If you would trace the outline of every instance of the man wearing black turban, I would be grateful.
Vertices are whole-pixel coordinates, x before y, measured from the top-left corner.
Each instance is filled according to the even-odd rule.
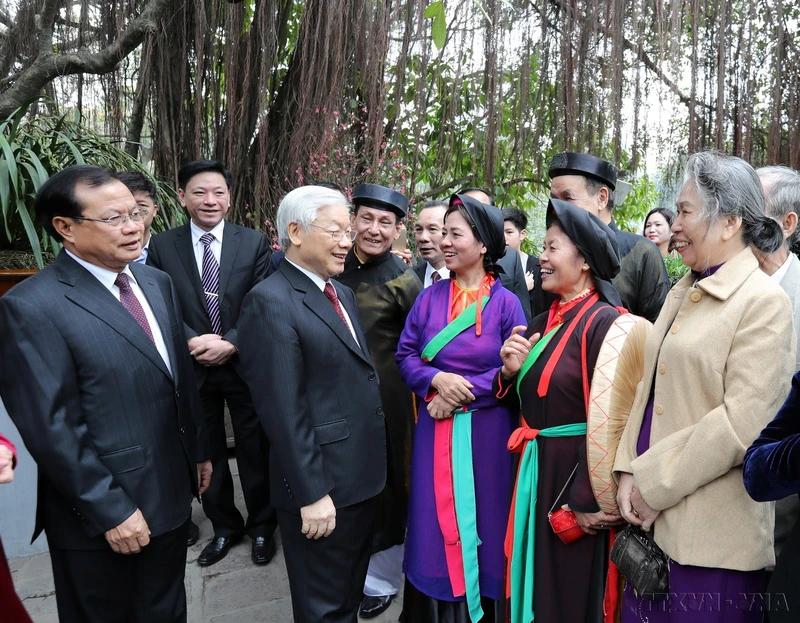
[[[669,278],[658,248],[649,240],[642,236],[619,230],[612,218],[614,203],[613,197],[617,181],[617,171],[611,163],[591,155],[571,152],[556,154],[551,163],[549,173],[551,180],[550,197],[572,203],[596,216],[615,234],[620,260],[620,269],[613,282],[625,308],[631,312],[655,322],[669,290]],[[553,299],[547,299],[547,294],[539,290],[540,297],[534,297],[535,314],[545,311]],[[540,288],[541,282],[540,276],[535,274],[536,288]]]

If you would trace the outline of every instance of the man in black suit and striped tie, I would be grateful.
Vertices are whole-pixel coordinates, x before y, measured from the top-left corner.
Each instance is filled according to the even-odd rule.
[[[289,579],[295,623],[355,623],[369,563],[377,497],[384,487],[387,473],[386,426],[376,369],[372,361],[353,290],[331,279],[344,270],[346,256],[352,244],[347,199],[336,190],[309,185],[290,192],[281,203],[277,216],[277,228],[285,256],[276,272],[249,293],[242,307],[241,330],[249,337],[240,344],[243,368],[260,419],[272,442],[271,471],[273,502],[278,511],[283,548]]]
[[[68,168],[54,175],[39,189],[35,202],[36,215],[47,232],[65,245],[54,263],[9,291],[0,302],[0,394],[39,470],[35,539],[43,529],[50,548],[59,618],[62,623],[104,623],[118,621],[181,623],[186,621],[184,578],[187,553],[186,534],[192,495],[198,496],[207,488],[211,470],[198,395],[176,293],[167,274],[134,262],[140,255],[144,216],[127,188],[102,167],[83,165]],[[0,604],[0,619],[4,620],[4,604]]]
[[[214,536],[197,558],[201,566],[213,565],[226,556],[230,548],[246,534],[251,537],[252,559],[255,564],[267,564],[275,554],[274,533],[277,527],[277,518],[270,502],[268,471],[269,443],[257,420],[248,388],[242,379],[238,349],[240,342],[237,326],[243,299],[250,289],[269,274],[271,254],[269,241],[262,233],[226,222],[225,218],[230,205],[231,174],[218,161],[199,160],[184,164],[178,175],[180,201],[189,213],[190,223],[152,237],[147,263],[168,273],[175,284],[186,325],[187,347],[193,358],[211,446],[211,455],[216,477],[203,499],[203,509],[214,526]],[[246,522],[234,503],[234,486],[228,463],[223,407],[227,402],[235,437],[237,463],[248,515]]]

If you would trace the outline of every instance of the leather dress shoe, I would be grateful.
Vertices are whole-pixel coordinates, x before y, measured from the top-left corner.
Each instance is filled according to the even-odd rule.
[[[274,537],[270,536],[269,538],[261,536],[263,537],[256,537],[252,539],[252,548],[251,557],[253,562],[258,565],[265,565],[271,561],[276,552],[276,547]]]
[[[364,619],[368,619],[375,618],[389,608],[394,597],[394,595],[381,596],[369,596],[365,594],[362,600],[359,611],[359,616]]]
[[[199,537],[199,526],[190,520],[187,538],[187,546],[192,546],[198,541]]]
[[[242,534],[230,537],[220,536],[213,539],[205,546],[197,560],[199,566],[210,566],[222,560],[227,554],[230,548],[242,539]]]

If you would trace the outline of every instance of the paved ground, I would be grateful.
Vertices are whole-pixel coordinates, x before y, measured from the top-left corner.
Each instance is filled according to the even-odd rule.
[[[250,559],[250,541],[245,539],[234,547],[223,561],[210,567],[201,567],[195,563],[202,549],[212,535],[212,526],[196,503],[193,518],[200,526],[200,541],[189,550],[186,572],[186,585],[189,623],[207,622],[212,623],[288,623],[292,621],[290,594],[281,545],[278,537],[278,553],[271,563],[263,567],[254,566]],[[11,571],[18,592],[35,623],[58,623],[49,554],[41,554],[34,556],[10,560]],[[395,623],[399,618],[402,597],[398,597],[386,613],[373,620],[377,623]],[[237,505],[245,512],[237,479]],[[231,470],[238,474],[235,460],[231,458]]]

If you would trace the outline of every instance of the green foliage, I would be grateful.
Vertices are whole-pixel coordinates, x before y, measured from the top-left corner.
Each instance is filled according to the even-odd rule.
[[[138,161],[112,142],[64,116],[41,115],[33,118],[26,117],[26,108],[21,108],[0,124],[0,249],[32,252],[38,266],[43,268],[46,254],[56,255],[61,246],[35,221],[34,202],[36,194],[43,183],[54,173],[74,164],[94,164],[116,171],[134,170],[150,175]],[[160,209],[153,226],[156,232],[184,222],[185,216],[179,208],[175,191],[164,185],[158,185],[158,204]]]
[[[641,234],[647,213],[657,205],[659,197],[656,184],[645,174],[632,181],[632,186],[623,203],[615,208],[613,215],[616,223],[623,230]]]
[[[665,257],[664,259],[671,285],[674,285],[688,272],[689,268],[682,262],[682,258],[677,253],[672,253]]]
[[[442,49],[445,45],[447,36],[446,27],[446,20],[444,4],[443,0],[438,0],[427,6],[424,12],[424,17],[432,20],[432,38],[434,43],[438,49]]]

